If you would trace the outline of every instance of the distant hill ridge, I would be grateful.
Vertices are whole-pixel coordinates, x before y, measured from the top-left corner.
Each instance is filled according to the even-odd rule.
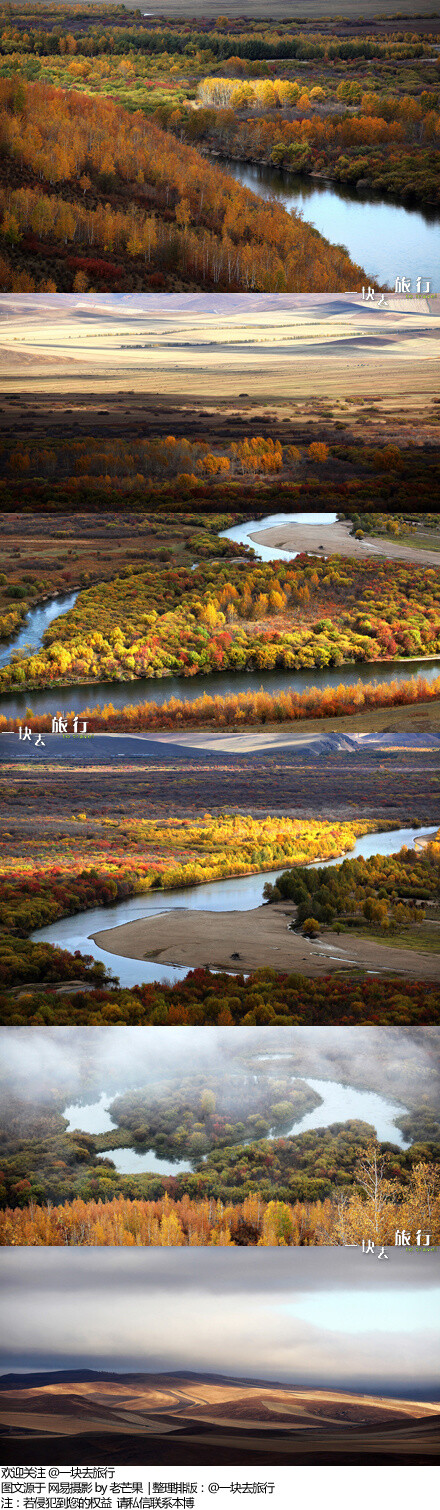
[[[205,1373],[186,1370],[176,1370],[165,1372],[111,1372],[86,1369],[66,1370],[29,1373],[8,1373],[0,1376],[0,1390],[40,1387],[53,1384],[99,1382],[135,1383],[184,1379],[205,1383],[244,1386],[254,1386],[266,1388],[288,1389],[294,1387],[278,1381],[244,1377],[236,1377],[214,1373]]]
[[[327,1388],[318,1386],[314,1383],[303,1383],[248,1377],[239,1377],[214,1373],[185,1370],[117,1372],[81,1368],[75,1369],[43,1371],[32,1373],[21,1373],[13,1372],[0,1376],[0,1393],[50,1386],[93,1383],[116,1384],[130,1386],[142,1385],[164,1387],[180,1381],[189,1381],[201,1385],[213,1385],[234,1387],[238,1389],[255,1388],[266,1391],[275,1390],[302,1396],[314,1395],[317,1391],[321,1397],[327,1396],[331,1399],[337,1396],[350,1402],[354,1393],[359,1400],[375,1401],[379,1404],[415,1403],[440,1404],[435,1394],[431,1399],[421,1401],[418,1392],[414,1395],[377,1394],[360,1388],[344,1389],[337,1384]]]

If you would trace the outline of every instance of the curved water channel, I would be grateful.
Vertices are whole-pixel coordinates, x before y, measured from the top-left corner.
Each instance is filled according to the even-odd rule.
[[[98,908],[58,922],[33,933],[32,938],[86,953],[117,972],[124,986],[161,980],[169,983],[186,977],[187,969],[114,956],[96,946],[90,934],[145,916],[152,916],[178,909],[217,911],[247,911],[262,904],[264,882],[276,880],[279,870],[166,893],[148,893],[106,908]],[[307,1077],[307,1083],[321,1095],[323,1104],[294,1123],[285,1136],[356,1117],[373,1125],[379,1139],[404,1148],[405,1142],[393,1119],[407,1110],[375,1094],[339,1083]],[[59,596],[30,611],[21,630],[0,655],[0,665],[6,665],[14,649],[40,647],[45,629],[54,619],[74,606],[76,592]],[[193,1170],[194,1165],[185,1160],[162,1159],[152,1151],[140,1154],[135,1148],[105,1150],[119,1173],[153,1172],[164,1175]],[[291,520],[328,524],[336,521],[336,514],[271,515],[260,521],[249,521],[226,533],[231,539],[249,541],[260,560],[292,558],[294,554],[257,545],[248,538],[252,531],[282,524]],[[345,673],[339,668],[324,672],[264,676],[264,685],[278,688],[284,686],[333,685],[371,679],[372,666],[360,665]],[[78,1129],[94,1133],[110,1131],[116,1126],[107,1110],[116,1094],[103,1091],[98,1100],[87,1105],[73,1104],[64,1109],[69,1131]],[[394,853],[404,844],[411,848],[416,837],[433,835],[435,829],[400,829],[385,833],[365,835],[357,841],[349,857]],[[183,678],[167,678],[163,687],[156,682],[137,682],[135,702],[150,700],[162,701],[173,695],[196,697],[200,691]],[[24,693],[15,699],[0,699],[2,712],[24,712],[31,703],[35,711],[58,711],[60,704],[60,691],[54,696]],[[261,676],[203,678],[203,691],[247,690],[261,685]],[[381,680],[405,676],[415,669],[431,676],[439,674],[440,666],[416,660],[398,671],[396,663],[373,665]],[[115,704],[127,702],[128,685],[93,684],[93,701],[102,691]],[[66,689],[66,703],[79,712],[84,705],[86,688]],[[312,863],[338,864],[342,856],[333,860]]]
[[[56,688],[0,694],[0,713],[8,717],[26,718],[29,714],[81,712],[87,707],[101,710],[110,703],[115,708],[153,702],[159,705],[174,697],[189,704],[202,695],[221,696],[263,689],[273,694],[290,689],[301,693],[315,687],[323,689],[343,685],[349,687],[358,683],[401,681],[420,674],[430,680],[440,675],[440,658],[422,659],[362,662],[321,669],[315,667],[294,672],[282,670],[262,673],[258,671],[217,673],[194,677],[172,676],[160,678],[140,678],[133,681],[106,681]],[[271,514],[260,520],[249,520],[223,533],[228,539],[250,544],[259,560],[295,559],[298,552],[290,552],[256,543],[250,539],[252,533],[290,522],[331,524],[337,521],[335,512],[302,512]],[[73,592],[67,599],[55,598],[46,604],[29,612],[24,626],[14,641],[9,642],[0,664],[7,664],[13,651],[30,642],[34,650],[41,647],[43,631],[53,619],[73,606],[78,594]]]
[[[254,533],[263,532],[267,529],[297,523],[306,525],[330,526],[338,521],[337,513],[328,511],[318,512],[307,511],[294,512],[293,511],[269,515],[259,520],[254,519],[248,520],[222,532],[222,537],[234,542],[250,546],[255,553],[258,560],[269,562],[273,560],[294,560],[300,552],[282,549],[278,546],[266,545],[260,541],[256,542],[252,537]],[[307,550],[306,542],[303,549]]]
[[[29,610],[23,623],[16,635],[10,637],[0,650],[0,668],[6,666],[15,652],[34,652],[42,646],[45,631],[56,618],[68,612],[74,605],[78,595],[78,590],[67,594],[60,594],[37,605]]]
[[[359,684],[401,682],[417,676],[432,680],[440,676],[440,655],[433,659],[416,659],[351,663],[335,667],[295,671],[259,671],[218,673],[197,677],[169,677],[145,679],[141,678],[127,682],[112,681],[55,688],[11,693],[0,696],[0,714],[24,721],[33,715],[82,713],[86,710],[104,711],[111,705],[113,709],[138,706],[145,703],[163,704],[174,697],[188,704],[205,695],[222,697],[233,694],[264,691],[274,694],[284,691],[304,692],[313,688],[350,687]]]
[[[171,984],[185,978],[188,972],[187,967],[167,965],[154,961],[132,959],[109,953],[96,944],[91,935],[145,917],[152,917],[179,909],[212,912],[244,912],[259,907],[263,901],[263,890],[266,880],[274,883],[281,870],[288,868],[286,864],[273,871],[212,882],[208,884],[167,892],[148,892],[106,907],[96,908],[58,921],[30,935],[35,942],[44,941],[73,952],[77,950],[98,960],[118,976],[123,987],[132,987],[137,984],[160,982]],[[357,840],[355,846],[345,857],[352,859],[374,855],[397,853],[402,846],[413,847],[416,838],[427,837],[435,833],[437,828],[421,829],[410,828],[365,835]],[[312,863],[328,866],[340,863],[343,855],[333,860]],[[210,942],[207,938],[207,956]]]
[[[319,232],[334,244],[346,246],[352,260],[365,269],[369,278],[394,289],[396,279],[403,276],[411,279],[411,291],[416,293],[417,277],[421,277],[423,290],[429,278],[431,294],[440,291],[440,219],[437,212],[393,204],[388,197],[382,198],[371,191],[356,191],[343,184],[290,173],[272,166],[236,161],[228,158],[222,160],[221,166],[244,186],[264,198],[275,198],[284,204],[287,210],[301,211],[305,221],[313,223]]]
[[[390,1142],[401,1148],[407,1147],[407,1141],[395,1124],[395,1118],[407,1112],[407,1108],[396,1102],[391,1102],[376,1093],[359,1089],[343,1083],[304,1075],[300,1077],[291,1075],[292,1085],[299,1078],[319,1094],[322,1103],[312,1111],[298,1117],[286,1132],[272,1131],[267,1134],[268,1140],[293,1136],[312,1130],[351,1120],[359,1120],[373,1126],[379,1142]],[[206,1156],[194,1160],[163,1158],[151,1150],[140,1152],[133,1147],[105,1149],[102,1157],[111,1159],[119,1174],[156,1173],[164,1176],[193,1171],[205,1162]],[[113,1130],[117,1125],[112,1119],[108,1109],[115,1097],[115,1093],[102,1092],[98,1100],[87,1105],[75,1103],[65,1107],[63,1114],[68,1120],[67,1132],[81,1131],[97,1134]],[[256,1057],[274,1061],[282,1056],[268,1054]],[[256,1139],[248,1139],[236,1146],[241,1147]]]

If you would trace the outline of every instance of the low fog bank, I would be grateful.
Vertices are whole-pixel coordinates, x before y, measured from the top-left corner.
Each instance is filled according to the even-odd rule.
[[[183,1078],[191,1074],[239,1075],[242,1068],[243,1078],[257,1071],[260,1076],[279,1068],[280,1074],[342,1081],[374,1091],[384,1091],[415,1106],[425,1099],[433,1106],[440,1104],[439,1027],[283,1027],[279,1028],[193,1027],[38,1028],[7,1028],[0,1031],[1,1069],[0,1082],[5,1093],[22,1102],[45,1103],[65,1093],[67,1099],[93,1100],[98,1092],[114,1092],[147,1085],[151,1081]],[[281,1056],[274,1064],[258,1056],[267,1054]]]

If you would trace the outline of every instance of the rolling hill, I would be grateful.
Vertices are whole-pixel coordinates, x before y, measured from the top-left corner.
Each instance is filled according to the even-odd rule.
[[[80,1370],[7,1376],[0,1381],[3,1445],[28,1464],[61,1461],[74,1438],[76,1462],[98,1461],[131,1462],[177,1463],[328,1462],[433,1462],[439,1458],[440,1412],[439,1403],[384,1397],[337,1389],[291,1388],[276,1383],[194,1373],[120,1374]]]

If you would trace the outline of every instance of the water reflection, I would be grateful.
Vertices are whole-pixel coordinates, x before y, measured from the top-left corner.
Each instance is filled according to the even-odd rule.
[[[310,1112],[297,1116],[287,1131],[272,1130],[267,1136],[271,1142],[281,1137],[289,1137],[351,1120],[361,1121],[373,1127],[379,1142],[390,1142],[403,1149],[407,1143],[394,1121],[397,1116],[405,1114],[408,1109],[399,1103],[389,1101],[375,1093],[330,1080],[301,1076],[302,1082],[314,1089],[321,1098],[320,1105]],[[150,1173],[167,1176],[190,1172],[201,1163],[206,1163],[207,1156],[195,1161],[162,1156],[151,1149],[140,1151],[133,1147],[107,1148],[99,1157],[111,1159],[119,1175]],[[66,1132],[79,1131],[98,1134],[115,1129],[117,1125],[109,1114],[108,1105],[112,1098],[103,1091],[98,1101],[85,1105],[77,1104],[66,1107],[63,1115],[69,1120]],[[270,1053],[256,1056],[256,1063],[278,1061],[284,1056]],[[290,1077],[293,1085],[300,1078],[295,1075]],[[245,1139],[244,1146],[258,1139]]]
[[[151,892],[132,897],[111,906],[94,909],[66,918],[35,932],[31,936],[34,941],[42,940],[72,951],[77,950],[103,962],[108,969],[118,975],[122,985],[131,987],[146,982],[163,982],[169,984],[186,978],[187,967],[165,965],[159,962],[127,958],[107,952],[96,943],[91,935],[142,918],[179,910],[226,911],[247,911],[262,905],[264,884],[268,881],[274,883],[281,871],[287,868],[286,864],[275,870],[165,893]],[[345,858],[354,859],[362,855],[396,853],[402,846],[413,847],[416,838],[433,836],[437,828],[420,829],[413,828],[361,836]],[[329,865],[340,863],[343,855],[334,860],[312,863]],[[209,956],[209,939],[207,939],[207,956]]]
[[[67,1120],[66,1133],[80,1131],[92,1134],[97,1134],[114,1130],[115,1124],[108,1111],[109,1096],[104,1090],[98,1100],[92,1103],[79,1103],[68,1105],[64,1110],[63,1115]],[[114,1099],[114,1091],[110,1099]]]
[[[391,1142],[403,1148],[407,1145],[400,1131],[394,1124],[394,1118],[407,1112],[407,1108],[395,1103],[389,1103],[382,1097],[369,1091],[358,1090],[349,1085],[336,1082],[308,1077],[307,1082],[322,1098],[322,1104],[302,1117],[300,1123],[294,1123],[286,1136],[328,1126],[338,1122],[344,1123],[351,1119],[359,1120],[374,1126],[379,1142]]]
[[[251,538],[253,534],[263,532],[268,529],[293,523],[298,523],[305,526],[309,525],[328,526],[337,523],[337,514],[333,512],[306,512],[302,511],[267,515],[264,519],[247,521],[223,532],[224,537],[234,542],[247,544],[252,548],[258,559],[268,562],[274,560],[283,559],[290,560],[295,559],[300,552],[296,551],[288,551],[277,546],[266,545]],[[305,542],[303,549],[308,549]]]
[[[180,1173],[193,1172],[193,1166],[183,1160],[175,1160],[158,1157],[152,1149],[142,1153],[132,1148],[107,1149],[102,1157],[110,1158],[119,1174],[131,1174],[154,1173],[166,1176],[176,1175]]]
[[[362,836],[357,840],[354,849],[342,858],[355,859],[362,857],[367,859],[376,854],[389,855],[396,853],[403,847],[413,848],[416,840],[433,836],[437,831],[437,826],[426,829],[402,828],[378,834],[369,833]],[[326,867],[341,864],[341,857],[320,862],[311,862],[310,869],[321,865]]]
[[[159,705],[175,697],[189,704],[203,695],[220,696],[258,691],[263,687],[267,693],[275,694],[282,691],[304,692],[316,687],[320,689],[355,686],[359,683],[398,683],[420,675],[430,681],[440,676],[440,657],[433,660],[416,659],[405,661],[375,661],[298,671],[248,672],[229,672],[189,677],[140,678],[133,681],[110,681],[6,694],[0,697],[0,714],[10,717],[22,717],[28,715],[82,712],[86,709],[105,710],[110,704],[114,708],[126,707],[136,709],[140,704],[153,702]]]
[[[220,696],[258,691],[263,687],[270,694],[291,690],[300,693],[315,687],[324,689],[341,685],[348,687],[360,683],[400,681],[420,674],[430,681],[440,675],[440,660],[413,659],[409,660],[376,661],[294,671],[277,670],[269,672],[254,671],[215,673],[191,678],[180,676],[165,676],[161,678],[138,678],[134,681],[98,681],[87,684],[10,693],[0,696],[0,712],[7,717],[23,717],[33,714],[81,713],[87,708],[102,710],[109,703],[115,708],[127,706],[137,708],[140,704],[153,702],[159,705],[174,697],[189,704],[203,695]],[[292,513],[271,514],[259,521],[249,520],[223,533],[227,539],[250,544],[260,560],[294,559],[297,553],[284,551],[277,547],[258,544],[249,538],[252,533],[292,522],[327,525],[337,522],[337,514],[328,510],[320,513],[300,511]],[[32,633],[33,649],[41,645],[43,632],[49,622],[73,605],[79,594],[75,593],[68,598],[55,598],[28,616],[25,640]],[[10,659],[11,649],[10,645],[0,664],[4,664]]]
[[[13,653],[19,650],[32,652],[41,647],[44,634],[49,625],[58,617],[68,612],[74,605],[78,595],[77,591],[66,595],[59,595],[36,607],[28,612],[23,624],[17,634],[9,639],[6,646],[0,652],[0,667],[6,666],[9,662]]]
[[[414,291],[418,276],[431,281],[431,293],[440,291],[440,256],[439,217],[437,211],[397,205],[367,191],[357,191],[344,185],[289,173],[274,167],[224,159],[222,165],[239,182],[264,198],[276,197],[289,210],[303,211],[304,219],[314,224],[319,232],[334,244],[346,246],[352,260],[365,269],[369,277],[394,288],[396,278],[403,274],[411,280]]]

